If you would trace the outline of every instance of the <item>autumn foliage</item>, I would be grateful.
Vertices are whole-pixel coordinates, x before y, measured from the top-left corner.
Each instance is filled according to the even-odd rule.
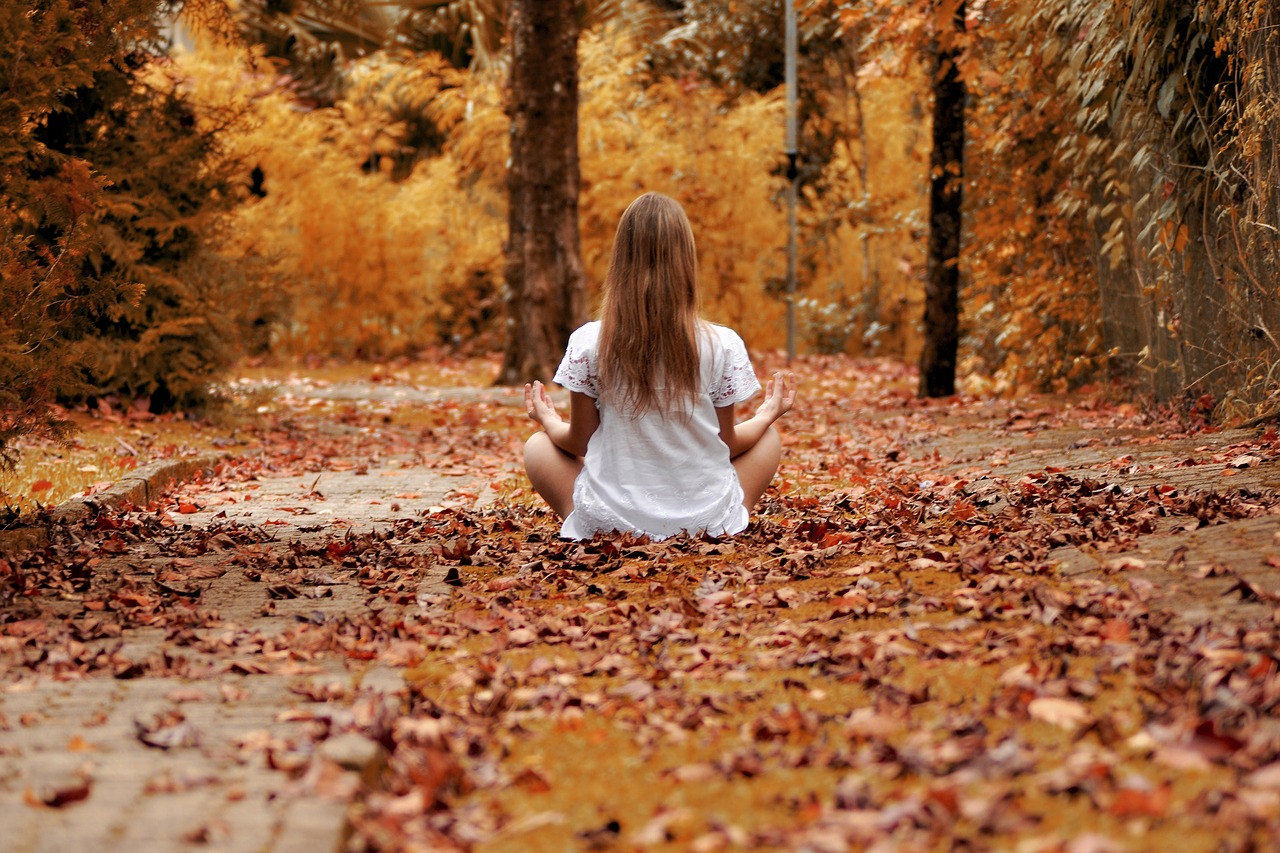
[[[1011,252],[997,240],[975,240],[973,287],[983,295],[975,307],[1012,320],[1012,330],[986,324],[986,346],[996,359],[1015,350],[998,342],[1000,334],[1042,341],[1049,351],[1019,368],[1029,381],[1070,381],[1105,366],[1161,397],[1217,398],[1223,415],[1239,415],[1270,404],[1277,350],[1272,334],[1275,299],[1266,282],[1274,279],[1277,241],[1274,152],[1277,102],[1266,90],[1279,71],[1274,5],[1250,0],[1175,3],[1018,3],[1000,15],[984,43],[988,66],[974,69],[986,90],[977,100],[988,115],[976,162],[1004,177],[1005,195],[976,213],[993,237],[1001,222],[1015,225],[1017,238],[1039,249]]]
[[[6,132],[0,139],[0,270],[4,310],[0,316],[0,462],[8,461],[13,440],[24,434],[58,433],[60,427],[51,403],[114,394],[143,399],[158,409],[201,403],[208,395],[208,382],[230,363],[237,350],[232,344],[255,317],[257,283],[250,251],[235,260],[221,251],[220,215],[242,201],[236,163],[220,147],[221,134],[235,124],[236,116],[189,103],[163,56],[157,24],[166,5],[155,0],[132,0],[126,3],[75,3],[7,4],[0,14],[5,89],[0,98]]]
[[[960,69],[971,92],[963,279],[962,387],[1003,391],[1072,387],[1117,375],[1160,397],[1226,395],[1236,413],[1265,404],[1273,346],[1263,293],[1271,256],[1268,75],[1274,75],[1274,38],[1265,4],[1089,4],[1033,0],[970,11]],[[396,354],[443,341],[492,350],[501,334],[500,274],[505,138],[501,65],[456,65],[439,56],[381,51],[349,65],[348,84],[332,106],[300,111],[282,79],[269,97],[252,88],[272,190],[244,229],[279,246],[292,287],[289,320],[275,332],[285,351]],[[681,199],[698,231],[708,314],[740,327],[756,348],[780,345],[782,248],[779,57],[780,3],[686,8],[673,19],[642,15],[599,24],[585,32],[581,48],[582,233],[589,289],[599,280],[616,214],[640,189],[659,189]],[[802,5],[802,289],[798,305],[806,349],[914,356],[919,344],[927,148],[927,71],[932,34],[948,5],[815,2]],[[326,144],[291,143],[267,153],[268,137],[309,133]],[[334,307],[345,322],[325,323]],[[300,200],[335,199],[321,208]]]
[[[150,397],[156,407],[194,402],[237,353],[384,358],[439,347],[491,353],[504,345],[507,128],[503,4],[436,3],[400,42],[373,38],[387,10],[361,4],[352,42],[290,41],[285,17],[251,27],[216,0],[187,3],[174,48],[164,51],[158,27],[175,9],[137,0],[123,5],[44,3],[30,16],[13,7],[2,13],[13,85],[3,95],[14,132],[4,137],[5,297],[6,438],[37,427],[50,401],[91,393]],[[1274,284],[1279,246],[1274,82],[1280,71],[1276,10],[1263,0],[1187,0],[1181,3],[1026,0],[1007,4],[969,4],[959,66],[968,91],[960,389],[1013,394],[1118,378],[1162,400],[1186,400],[1228,419],[1268,411],[1277,392]],[[660,190],[681,200],[697,231],[706,314],[738,328],[757,351],[781,346],[785,313],[780,0],[674,5],[585,3],[580,53],[580,225],[589,303],[594,300],[618,214],[642,190]],[[914,358],[920,346],[928,174],[928,76],[934,35],[954,3],[801,3],[801,175],[799,320],[802,350]],[[489,27],[466,18],[482,7]]]

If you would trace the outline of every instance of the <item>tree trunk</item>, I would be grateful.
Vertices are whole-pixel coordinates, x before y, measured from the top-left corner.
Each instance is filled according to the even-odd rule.
[[[498,384],[515,385],[537,379],[550,381],[571,333],[584,319],[585,302],[578,219],[579,176],[577,47],[579,32],[575,0],[514,0],[511,5],[510,29],[513,47],[508,110],[511,119],[510,164],[508,175],[509,231],[506,253],[507,342]]]
[[[933,83],[932,150],[930,160],[930,210],[923,348],[920,357],[919,397],[940,397],[954,394],[959,332],[959,262],[964,171],[963,160],[966,87],[958,72],[959,38],[965,27],[965,1],[959,0],[951,21],[940,20]]]

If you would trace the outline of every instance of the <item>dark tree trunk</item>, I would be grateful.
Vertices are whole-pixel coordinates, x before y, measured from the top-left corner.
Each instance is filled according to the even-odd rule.
[[[575,0],[514,0],[511,5],[510,29],[513,49],[508,111],[511,119],[509,192],[509,233],[506,251],[507,342],[498,384],[519,384],[536,379],[550,380],[573,329],[584,320],[585,301],[578,220],[579,179],[577,46],[579,31]]]
[[[954,27],[954,32],[939,32],[933,81],[932,148],[930,162],[931,180],[926,292],[924,320],[924,342],[919,361],[920,375],[918,396],[938,397],[954,395],[959,334],[959,263],[964,170],[963,161],[966,87],[958,72],[958,37],[965,28],[965,1],[960,0],[953,21],[939,21],[939,27]]]

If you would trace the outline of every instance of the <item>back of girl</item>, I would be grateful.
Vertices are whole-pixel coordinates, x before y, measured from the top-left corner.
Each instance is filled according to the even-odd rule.
[[[698,309],[696,249],[692,230],[681,206],[668,196],[649,192],[634,201],[622,215],[604,285],[600,319],[584,325],[573,333],[554,381],[570,391],[570,420],[561,419],[540,382],[526,387],[526,410],[544,428],[525,444],[525,465],[534,487],[564,520],[560,535],[581,540],[598,532],[627,531],[659,540],[682,532],[720,536],[736,534],[748,526],[750,511],[777,470],[781,442],[771,424],[795,402],[791,377],[774,376],[754,417],[736,424],[735,407],[761,390],[741,338],[730,329],[700,320]]]

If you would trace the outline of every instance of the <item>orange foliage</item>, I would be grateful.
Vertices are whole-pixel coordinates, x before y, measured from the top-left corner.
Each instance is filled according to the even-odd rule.
[[[968,213],[964,255],[966,347],[961,371],[970,376],[970,387],[1021,393],[1049,387],[1061,392],[1094,376],[1104,354],[1095,270],[1093,229],[1084,212],[1087,199],[1057,150],[1061,129],[1070,123],[1071,102],[1056,96],[1055,68],[1023,61],[1017,54],[1022,41],[1002,16],[990,15],[981,22],[981,46],[972,52],[967,72],[972,99],[968,120]]]
[[[1263,0],[1200,0],[1178,7],[1149,0],[1017,0],[1008,4],[970,3],[960,68],[970,91],[966,159],[962,383],[969,390],[1066,389],[1101,374],[1143,375],[1158,396],[1214,393],[1237,415],[1277,400],[1277,306],[1271,287],[1280,253],[1275,146],[1280,47],[1274,5]],[[491,352],[501,347],[508,121],[500,62],[463,72],[435,54],[379,50],[340,67],[342,98],[331,108],[314,108],[258,53],[217,40],[176,59],[188,88],[236,162],[258,165],[250,202],[238,208],[219,247],[278,295],[264,315],[277,353],[380,357],[409,354],[440,344]],[[948,2],[813,0],[800,8],[809,143],[801,209],[798,313],[802,351],[875,353],[913,360],[918,350],[924,259],[929,51]],[[583,261],[594,298],[620,211],[641,191],[655,189],[680,198],[696,227],[706,315],[738,328],[755,350],[781,347],[785,335],[782,92],[717,86],[695,72],[665,74],[654,62],[652,30],[619,21],[587,30],[580,44]],[[725,5],[721,22],[740,39],[744,5]],[[55,193],[42,195],[54,214],[71,202]],[[1158,52],[1147,45],[1184,33]],[[225,115],[249,119],[226,128]]]
[[[276,259],[274,273],[284,301],[272,344],[282,354],[405,355],[441,342],[488,350],[499,345],[508,121],[502,109],[503,80],[492,73],[457,71],[435,56],[375,55],[350,67],[348,94],[332,109],[304,109],[267,63],[245,52],[203,43],[194,54],[180,58],[193,89],[210,105],[234,103],[252,114],[251,128],[232,143],[263,170],[265,197],[239,211],[234,230],[241,247],[266,247]],[[785,269],[786,219],[782,208],[782,92],[742,96],[729,103],[714,87],[648,76],[642,46],[616,27],[584,33],[580,51],[581,220],[584,263],[592,299],[602,278],[617,218],[628,202],[645,190],[665,191],[685,204],[698,236],[705,314],[739,329],[755,349],[776,348],[783,344],[785,304],[776,287]],[[904,353],[912,336],[921,260],[912,217],[923,190],[913,106],[902,81],[879,76],[872,67],[856,85],[875,132],[865,156],[856,140],[841,146],[829,167],[831,182],[864,200],[852,205],[842,192],[808,196],[801,218],[803,257],[799,315],[812,346],[858,347],[862,335]],[[396,118],[416,109],[440,130],[440,151],[411,165],[404,176],[390,174],[403,161],[405,125]],[[833,109],[849,120],[855,105],[847,90],[832,95]],[[874,304],[867,305],[867,275],[875,275]],[[869,163],[870,192],[862,186],[861,161]]]
[[[361,167],[395,150],[396,128],[384,121],[388,92],[409,79],[439,91],[454,83],[446,66],[427,59],[404,63],[380,62],[358,69],[351,95],[334,109],[303,109],[262,61],[245,64],[246,53],[204,44],[196,55],[182,58],[195,90],[210,102],[238,102],[253,115],[252,129],[234,142],[262,170],[264,197],[240,210],[233,228],[241,245],[266,245],[276,260],[274,271],[285,302],[272,344],[284,353],[383,356],[413,352],[441,338],[441,331],[482,301],[478,286],[493,294],[501,255],[503,197],[493,181],[460,181],[466,159],[447,149],[440,157],[418,165],[410,179],[394,183],[376,168]],[[441,124],[456,125],[466,110],[499,114],[497,87],[472,79],[466,89],[449,88],[449,97],[432,100]],[[474,130],[456,134],[463,143]]]

